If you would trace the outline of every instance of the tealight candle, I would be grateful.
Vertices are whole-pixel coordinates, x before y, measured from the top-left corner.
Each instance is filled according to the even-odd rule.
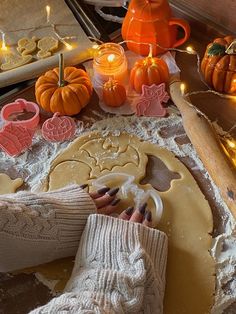
[[[124,50],[121,45],[114,43],[106,43],[99,46],[96,50],[93,63],[93,68],[94,72],[93,83],[95,89],[98,93],[98,94],[101,99],[101,91],[103,84],[111,78],[116,80],[124,86],[128,85],[128,78],[127,61]]]

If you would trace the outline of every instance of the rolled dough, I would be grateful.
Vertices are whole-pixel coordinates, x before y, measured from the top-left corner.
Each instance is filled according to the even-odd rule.
[[[16,178],[18,179],[12,180],[8,175],[1,173],[0,174],[0,194],[6,194],[13,193],[23,184],[23,180],[20,178]]]
[[[166,233],[169,239],[169,246],[167,272],[167,280],[164,307],[164,314],[198,314],[209,313],[214,301],[215,281],[215,267],[214,262],[209,253],[212,240],[210,233],[213,227],[212,213],[208,203],[191,174],[183,164],[169,151],[151,143],[141,141],[138,137],[124,133],[117,136],[108,135],[103,137],[100,133],[93,132],[85,135],[77,139],[52,162],[50,172],[43,187],[44,191],[57,189],[72,183],[82,184],[87,183],[91,186],[92,180],[107,173],[116,172],[122,172],[135,176],[135,183],[145,190],[154,188],[148,183],[144,185],[139,184],[145,176],[149,155],[159,157],[169,170],[180,175],[177,179],[172,179],[169,190],[159,193],[162,199],[164,207],[164,212],[158,228]],[[127,199],[122,202],[124,208],[131,204],[133,199]],[[117,186],[121,182],[111,182],[111,186]],[[148,204],[151,209],[154,204]]]

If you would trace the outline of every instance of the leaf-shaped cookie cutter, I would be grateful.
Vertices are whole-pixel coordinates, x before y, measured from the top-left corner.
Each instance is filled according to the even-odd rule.
[[[131,175],[123,173],[111,173],[100,177],[92,182],[92,185],[97,188],[101,188],[105,186],[109,186],[109,183],[119,180],[123,182],[120,187],[119,193],[122,198],[127,198],[129,193],[132,193],[134,196],[134,200],[136,208],[140,206],[142,203],[146,202],[150,198],[152,199],[155,205],[155,215],[153,212],[153,224],[156,226],[159,222],[162,216],[163,210],[163,204],[161,199],[158,193],[153,190],[149,190],[145,191],[139,187],[134,183],[135,177]]]

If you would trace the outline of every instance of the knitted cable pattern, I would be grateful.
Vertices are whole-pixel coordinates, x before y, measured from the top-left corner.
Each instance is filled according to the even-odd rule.
[[[95,313],[138,313],[147,313],[158,314],[163,312],[163,302],[165,283],[165,276],[167,249],[167,237],[163,232],[148,228],[142,225],[100,215],[91,215],[88,220],[77,254],[75,264],[71,278],[68,283],[64,294],[59,297],[54,299],[46,305],[31,312],[31,314],[44,314],[48,313],[52,314]]]
[[[89,214],[96,212],[96,207],[93,201],[87,193],[80,189],[76,184],[56,191],[36,194],[29,192],[23,192],[0,196],[0,271],[10,271],[33,266],[48,262],[56,259],[75,255],[78,247],[81,236]]]

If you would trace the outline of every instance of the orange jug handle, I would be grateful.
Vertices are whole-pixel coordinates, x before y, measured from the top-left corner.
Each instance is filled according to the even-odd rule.
[[[185,33],[184,37],[176,41],[173,45],[173,47],[177,47],[181,45],[188,40],[188,39],[190,35],[190,27],[187,21],[186,21],[182,19],[176,18],[172,18],[169,20],[169,24],[170,26],[175,25],[179,26],[184,29],[184,33]]]

